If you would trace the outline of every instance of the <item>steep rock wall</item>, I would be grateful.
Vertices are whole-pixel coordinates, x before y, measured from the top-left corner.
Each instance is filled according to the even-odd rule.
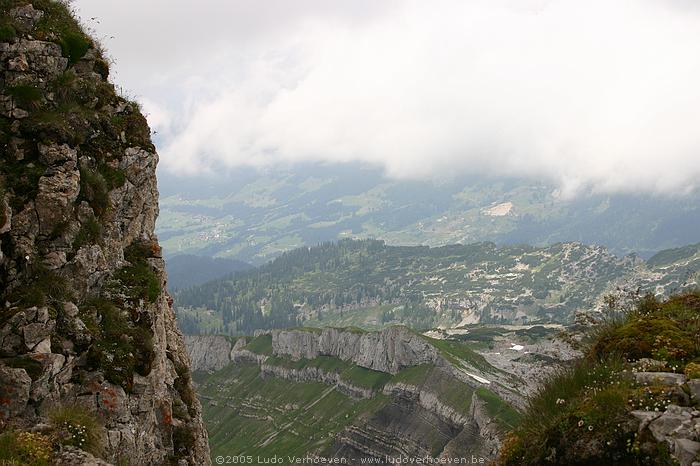
[[[148,126],[137,105],[117,95],[107,79],[109,67],[92,40],[84,34],[64,4],[49,0],[24,1],[10,0],[2,3],[2,34],[0,41],[0,288],[2,295],[0,322],[0,429],[35,429],[48,424],[51,412],[59,406],[76,406],[94,415],[100,422],[104,441],[99,455],[108,461],[135,465],[174,464],[210,464],[206,433],[201,418],[201,408],[193,392],[188,357],[166,289],[167,278],[154,229],[159,204],[155,170],[158,159]],[[82,464],[88,454],[62,452],[61,461]]]
[[[390,327],[380,332],[366,333],[343,329],[327,328],[320,331],[290,330],[275,330],[271,332],[274,355],[287,356],[295,360],[304,359],[314,359],[322,355],[335,357],[369,369],[395,374],[403,368],[427,363],[436,364],[440,359],[438,351],[420,336],[403,327]]]
[[[221,369],[231,362],[231,352],[233,348],[233,344],[226,336],[202,335],[185,335],[184,339],[190,358],[192,371],[213,371]]]

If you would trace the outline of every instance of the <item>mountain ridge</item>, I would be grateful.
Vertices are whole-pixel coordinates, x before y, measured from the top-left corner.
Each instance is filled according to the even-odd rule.
[[[490,240],[502,245],[525,243],[542,246],[565,240],[604,245],[620,256],[636,250],[644,259],[661,250],[696,242],[700,216],[698,192],[681,199],[630,193],[603,194],[583,193],[564,199],[554,185],[525,179],[459,177],[450,179],[400,180],[387,178],[380,170],[356,164],[301,164],[257,170],[244,167],[220,176],[185,179],[163,173],[161,215],[157,228],[167,254],[189,253],[221,257],[233,257],[258,265],[294,248],[347,238],[384,240],[391,245],[442,245]]]
[[[219,332],[246,333],[261,328],[280,328],[297,326],[358,326],[373,329],[401,322],[417,328],[456,327],[476,323],[527,323],[572,322],[577,313],[604,309],[606,295],[637,288],[663,296],[697,285],[700,258],[694,246],[668,253],[676,261],[666,264],[648,263],[634,256],[617,257],[604,248],[576,243],[561,243],[541,248],[526,246],[497,247],[493,242],[438,247],[390,246],[375,240],[343,240],[285,253],[270,263],[257,269],[181,291],[175,296],[178,312],[187,333]]]

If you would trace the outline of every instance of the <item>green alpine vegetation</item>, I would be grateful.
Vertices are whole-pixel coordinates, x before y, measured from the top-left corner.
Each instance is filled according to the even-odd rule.
[[[286,354],[273,354],[273,339],[282,337],[266,334],[237,341],[234,360],[216,371],[199,370],[193,373],[209,433],[212,458],[222,455],[249,455],[267,458],[277,455],[315,455],[344,458],[371,457],[382,454],[393,455],[399,452],[417,457],[480,451],[482,440],[474,430],[475,412],[479,412],[479,422],[490,427],[499,436],[518,424],[521,414],[493,390],[510,391],[508,375],[492,366],[461,342],[431,339],[409,332],[403,337],[430,343],[422,351],[438,350],[439,357],[434,362],[407,366],[394,373],[370,369],[333,356],[321,355],[311,359],[296,359]],[[465,370],[493,378],[493,382],[479,381],[465,374]],[[197,337],[198,352],[207,350],[207,340],[220,337]],[[294,330],[303,338],[305,332],[319,336],[317,329]],[[244,355],[250,352],[261,358],[254,362]],[[356,333],[351,329],[337,329],[347,335]]]
[[[629,465],[660,465],[689,464],[700,459],[700,454],[695,449],[693,424],[700,396],[700,293],[695,292],[675,296],[660,302],[652,296],[643,297],[632,309],[611,309],[607,320],[599,325],[587,343],[586,355],[576,363],[560,371],[543,386],[533,398],[519,425],[503,443],[499,465],[581,465],[606,464]],[[690,431],[679,426],[682,422]]]
[[[455,327],[477,323],[504,323],[571,322],[575,312],[602,306],[604,296],[620,287],[636,287],[665,294],[697,282],[700,258],[697,246],[660,254],[645,262],[633,256],[617,257],[604,248],[573,243],[560,243],[548,247],[512,246],[499,247],[492,243],[446,246],[433,248],[420,246],[390,246],[378,240],[345,240],[294,250],[261,267],[180,291],[175,296],[181,324],[185,332],[243,334],[259,329],[299,326],[355,326],[367,329],[377,329],[396,324],[404,324],[417,329],[426,329],[438,326]]]

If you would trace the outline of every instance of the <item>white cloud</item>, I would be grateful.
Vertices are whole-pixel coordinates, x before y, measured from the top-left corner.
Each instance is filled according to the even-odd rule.
[[[252,8],[260,2],[211,0],[196,2],[155,0],[130,7],[132,0],[117,2],[77,2],[83,11],[103,11],[111,29],[123,28],[124,40],[101,23],[98,29],[118,36],[107,45],[117,58],[118,75],[149,103],[153,123],[160,128],[162,164],[169,170],[185,173],[245,165],[269,165],[284,161],[361,161],[384,167],[389,175],[400,177],[443,176],[462,173],[533,177],[555,181],[569,194],[584,190],[682,193],[696,188],[700,173],[700,13],[694,3],[684,0],[469,0],[381,2],[268,1],[269,8]],[[135,26],[126,20],[133,16],[141,21]]]

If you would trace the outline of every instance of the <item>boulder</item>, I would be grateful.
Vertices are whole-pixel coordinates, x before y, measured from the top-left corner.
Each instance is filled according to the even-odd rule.
[[[654,385],[656,384],[672,386],[677,385],[675,386],[683,385],[687,379],[684,374],[665,372],[634,372],[633,375],[636,382],[642,385]]]
[[[53,165],[71,161],[77,164],[77,151],[66,144],[57,145],[59,144],[44,145],[40,143],[38,147],[41,161],[47,165]]]
[[[695,438],[693,418],[692,414],[694,410],[691,408],[670,405],[664,413],[649,423],[649,429],[656,441],[662,442],[668,439],[681,438]]]
[[[24,412],[28,403],[32,380],[24,369],[18,368],[11,368],[0,363],[0,426],[6,421]]]
[[[688,466],[692,465],[695,458],[700,450],[700,442],[695,441],[688,439],[682,438],[673,440],[672,448],[673,454],[679,462],[681,466]]]
[[[49,169],[46,175],[39,179],[39,190],[35,202],[35,206],[38,217],[40,234],[51,235],[60,224],[67,222],[71,217],[73,210],[73,205],[77,198],[80,190],[80,175],[75,161],[69,161],[57,167]]]
[[[691,398],[694,403],[700,404],[700,379],[693,379],[689,380],[687,384],[689,389]]]
[[[31,350],[41,342],[49,337],[55,326],[53,320],[45,323],[37,322],[26,325],[22,330],[25,344],[28,350]]]
[[[10,10],[10,16],[13,20],[13,24],[21,31],[30,31],[43,16],[45,12],[35,9],[32,4],[28,4]]]

